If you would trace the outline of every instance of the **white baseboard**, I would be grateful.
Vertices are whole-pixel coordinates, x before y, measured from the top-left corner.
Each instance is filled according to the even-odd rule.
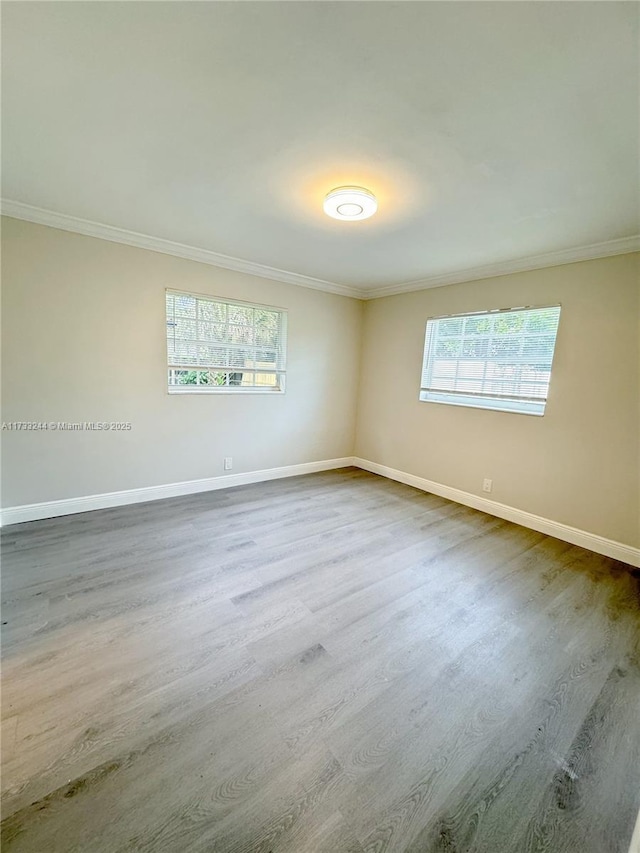
[[[0,525],[6,525],[185,495],[352,466],[368,471],[485,512],[640,568],[640,549],[576,528],[476,495],[357,457],[344,457],[243,473],[226,475],[176,483],[11,507],[0,510]]]
[[[640,549],[576,528],[482,497],[354,456],[353,464],[360,468],[400,482],[515,523],[631,565],[640,568]]]
[[[236,486],[295,476],[350,466],[354,464],[352,457],[344,457],[243,473],[234,474],[175,483],[80,497],[11,507],[0,510],[0,522],[2,526],[24,522],[155,500],[228,488]]]

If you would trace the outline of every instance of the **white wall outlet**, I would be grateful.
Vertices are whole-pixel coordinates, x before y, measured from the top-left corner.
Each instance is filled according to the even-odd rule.
[[[223,464],[224,470],[227,471],[232,470],[233,465],[233,461],[232,457],[224,457]]]
[[[486,478],[484,480],[483,478],[482,490],[485,492],[490,493],[492,490],[492,479]]]

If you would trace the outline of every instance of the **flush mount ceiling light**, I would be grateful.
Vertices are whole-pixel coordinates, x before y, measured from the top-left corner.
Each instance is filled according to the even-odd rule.
[[[368,190],[361,187],[349,186],[334,188],[325,198],[323,206],[324,212],[330,217],[340,220],[361,220],[372,216],[377,210],[377,201],[374,195]]]

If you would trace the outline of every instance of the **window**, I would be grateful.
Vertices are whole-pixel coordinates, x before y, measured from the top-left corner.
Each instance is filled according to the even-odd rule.
[[[420,399],[426,401],[538,415],[544,415],[551,374],[551,370],[561,306],[539,308],[519,308],[433,318],[427,321]]]
[[[168,389],[170,393],[202,393],[283,392],[285,387],[286,347],[286,312],[275,308],[188,294],[175,291],[166,291],[167,350],[168,354]]]

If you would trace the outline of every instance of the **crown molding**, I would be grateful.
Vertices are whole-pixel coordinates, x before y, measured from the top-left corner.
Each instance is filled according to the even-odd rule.
[[[174,256],[250,275],[348,297],[368,300],[454,284],[468,282],[640,251],[640,235],[633,236],[461,270],[379,288],[357,288],[315,278],[167,240],[68,215],[7,199],[1,199],[2,215],[92,237]]]
[[[234,271],[343,296],[362,299],[364,293],[359,289],[319,279],[218,253],[213,251],[171,241],[68,215],[3,198],[1,204],[2,215],[9,217],[130,246],[145,249]]]
[[[573,263],[640,251],[640,234],[632,236],[533,256],[466,269],[409,282],[377,288],[371,288],[361,292],[360,298],[367,300],[460,283],[468,282]]]

